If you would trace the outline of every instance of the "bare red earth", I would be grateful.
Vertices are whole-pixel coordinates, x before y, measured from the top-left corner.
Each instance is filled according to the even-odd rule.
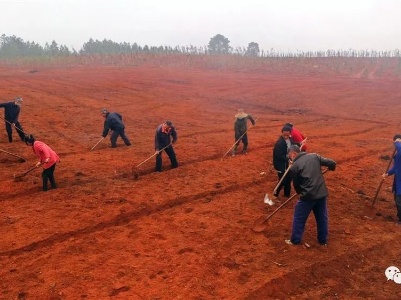
[[[0,129],[0,148],[27,158],[26,163],[0,152],[0,299],[337,299],[399,299],[401,285],[386,279],[384,272],[389,265],[401,268],[401,226],[397,226],[390,177],[384,184],[373,209],[369,207],[389,161],[381,156],[392,155],[392,136],[400,132],[401,99],[400,60],[338,60],[308,64],[304,61],[246,68],[150,66],[115,66],[37,67],[34,73],[30,67],[0,67],[0,92],[2,103],[18,95],[24,98],[20,121],[24,129],[49,145],[59,154],[61,161],[55,173],[59,189],[42,192],[40,170],[35,170],[18,182],[12,177],[31,168],[37,160],[30,147],[18,140],[9,145],[4,128]],[[329,191],[330,238],[328,247],[320,247],[316,240],[316,228],[313,216],[309,218],[304,238],[311,248],[290,246],[283,242],[290,234],[294,201],[277,213],[269,222],[265,231],[258,234],[251,230],[254,219],[271,213],[279,204],[269,207],[263,203],[264,193],[272,193],[277,180],[272,164],[272,148],[285,122],[291,122],[307,136],[309,150],[338,161],[338,169],[325,175]],[[154,154],[153,138],[156,127],[167,119],[172,120],[179,134],[175,148],[180,167],[170,171],[168,158],[164,155],[164,173],[154,173],[154,158],[133,172],[133,167]],[[91,148],[100,138],[103,122],[100,111],[103,107],[122,113],[127,133],[134,145],[128,148],[120,140],[117,149],[111,149],[109,139],[103,141],[91,152]],[[249,132],[250,145],[248,154],[221,158],[234,142],[233,121],[238,107],[260,119]]]

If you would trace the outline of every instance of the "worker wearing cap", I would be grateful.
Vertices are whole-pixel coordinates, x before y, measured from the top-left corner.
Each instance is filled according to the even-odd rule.
[[[174,126],[173,126],[171,121],[166,121],[166,122],[158,126],[155,136],[156,172],[162,172],[162,149],[166,152],[171,162],[172,168],[177,168],[178,164],[175,152],[172,145],[177,141],[177,134]]]
[[[243,109],[238,109],[238,113],[235,116],[234,126],[235,138],[236,143],[232,151],[232,156],[235,156],[239,145],[242,140],[243,146],[242,153],[245,154],[247,153],[248,144],[247,127],[247,123],[248,119],[252,124],[253,125],[255,125],[255,119],[249,114],[245,113]]]
[[[294,144],[298,145],[302,151],[306,152],[307,150],[307,144],[306,146],[307,137],[296,128],[295,127],[294,128],[292,123],[287,123],[283,126],[287,126],[291,128],[291,138]]]
[[[106,109],[104,107],[101,111],[101,113],[105,119],[104,123],[104,127],[102,135],[105,138],[111,129],[112,133],[110,139],[112,148],[116,148],[117,146],[117,140],[118,136],[121,136],[125,144],[125,145],[130,146],[131,144],[128,138],[125,134],[125,126],[122,120],[122,116],[118,113],[114,112],[110,112]]]
[[[12,138],[12,127],[15,127],[19,136],[20,136],[21,140],[24,141],[25,135],[21,125],[18,120],[18,119],[20,112],[20,106],[22,102],[23,101],[21,97],[16,97],[13,102],[0,103],[0,108],[4,107],[5,111],[5,115],[4,117],[5,125],[9,141],[9,143],[12,143],[13,139]]]

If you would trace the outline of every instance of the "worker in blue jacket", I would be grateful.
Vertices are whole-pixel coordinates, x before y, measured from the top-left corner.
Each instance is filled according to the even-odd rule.
[[[393,159],[394,161],[392,166],[388,171],[387,173],[383,174],[383,178],[386,178],[387,176],[394,175],[393,185],[392,189],[394,196],[394,200],[396,205],[397,211],[397,215],[398,219],[397,223],[401,226],[401,134],[396,134],[393,138],[394,144],[396,151]]]
[[[20,112],[21,111],[20,106],[23,100],[21,97],[17,97],[11,102],[1,103],[0,108],[4,108],[5,110],[5,115],[4,117],[5,125],[9,141],[9,143],[12,143],[13,139],[12,138],[12,127],[16,128],[17,132],[20,137],[22,141],[24,141],[25,135],[21,125],[18,120]]]
[[[113,148],[117,147],[117,144],[116,144],[118,136],[121,136],[125,144],[125,145],[130,146],[131,144],[128,138],[125,134],[125,126],[122,120],[122,116],[119,114],[115,112],[110,112],[106,109],[101,109],[101,113],[105,119],[104,123],[104,127],[102,135],[104,137],[106,137],[109,131],[112,130],[112,133],[110,139],[111,143],[111,147]]]
[[[166,121],[166,122],[158,126],[155,136],[156,172],[162,172],[162,154],[163,150],[166,152],[171,162],[172,168],[177,168],[178,164],[175,152],[172,145],[177,141],[177,134],[176,130],[171,121]]]

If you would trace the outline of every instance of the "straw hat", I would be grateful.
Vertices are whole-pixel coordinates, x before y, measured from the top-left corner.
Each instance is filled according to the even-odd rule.
[[[238,113],[234,116],[237,118],[240,119],[247,117],[247,114],[245,113],[243,109],[238,109]]]

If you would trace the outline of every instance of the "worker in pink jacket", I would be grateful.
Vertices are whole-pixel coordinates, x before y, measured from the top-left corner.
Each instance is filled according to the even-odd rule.
[[[36,168],[43,164],[43,170],[42,174],[43,182],[43,191],[48,191],[48,181],[50,181],[51,187],[53,189],[57,188],[54,176],[54,171],[57,163],[60,161],[58,155],[46,144],[40,141],[35,140],[34,136],[32,134],[25,137],[25,141],[28,146],[32,146],[34,153],[39,157],[39,161],[36,165]]]

